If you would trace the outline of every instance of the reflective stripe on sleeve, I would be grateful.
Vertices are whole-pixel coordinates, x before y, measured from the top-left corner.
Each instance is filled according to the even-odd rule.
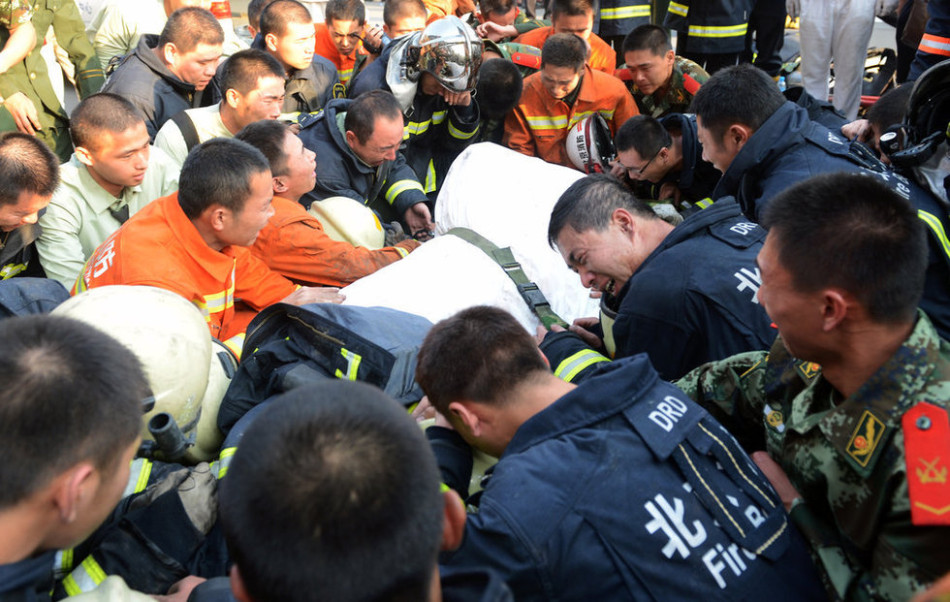
[[[922,210],[918,210],[918,217],[926,223],[929,228],[933,231],[939,241],[944,252],[947,257],[950,258],[950,240],[948,240],[947,234],[940,220],[934,215]]]
[[[743,24],[728,26],[701,26],[689,25],[688,36],[696,38],[716,38],[743,37],[747,34],[748,22]]]
[[[425,193],[425,192],[422,186],[418,181],[409,179],[395,181],[387,190],[385,194],[385,199],[389,205],[393,205],[399,195],[406,191],[415,189]]]
[[[950,38],[937,36],[932,34],[924,34],[918,47],[919,51],[932,54],[936,54],[946,56],[950,56]]]
[[[346,349],[342,348],[340,352],[343,357],[347,360],[347,369],[345,375],[341,370],[337,369],[335,372],[335,376],[340,379],[355,381],[357,380],[358,371],[362,358],[360,355]]]
[[[575,377],[586,368],[596,363],[610,361],[607,357],[597,352],[590,349],[584,349],[568,357],[559,364],[553,374],[566,382],[572,382]]]
[[[682,17],[686,17],[689,11],[689,7],[680,3],[674,2],[670,2],[668,8],[668,12],[676,15]]]
[[[91,555],[84,559],[82,563],[67,576],[63,581],[63,586],[67,594],[71,596],[93,591],[106,579],[107,575],[98,563]]]

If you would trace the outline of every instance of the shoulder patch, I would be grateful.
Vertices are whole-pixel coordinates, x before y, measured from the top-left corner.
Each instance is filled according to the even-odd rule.
[[[870,411],[865,410],[847,445],[846,452],[857,464],[863,468],[867,467],[886,431],[886,425]]]
[[[540,55],[535,55],[522,52],[513,52],[511,55],[511,61],[515,64],[537,70],[540,70],[541,66],[541,59]]]
[[[695,96],[702,85],[696,80],[688,74],[684,73],[683,75],[684,83],[684,89],[691,95]]]
[[[948,479],[950,460],[950,421],[946,410],[930,403],[920,402],[902,416],[902,430],[904,435],[906,470],[911,508],[911,517],[913,525],[950,525],[950,485]]]
[[[346,98],[347,91],[345,85],[341,83],[334,83],[332,89],[332,98],[337,99]]]
[[[763,241],[766,235],[766,231],[756,224],[743,218],[739,218],[735,220],[716,223],[709,226],[708,230],[711,235],[737,249],[745,249]]]

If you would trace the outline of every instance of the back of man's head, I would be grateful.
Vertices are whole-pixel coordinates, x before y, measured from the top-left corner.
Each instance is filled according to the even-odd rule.
[[[749,64],[741,64],[717,71],[697,92],[692,102],[690,109],[701,121],[702,126],[720,140],[731,125],[741,124],[755,131],[784,104],[786,100],[773,81],[765,72]]]
[[[517,0],[479,0],[478,4],[482,15],[487,18],[492,14],[499,15],[505,15],[518,5]]]
[[[913,85],[903,85],[886,92],[868,109],[867,116],[868,120],[881,134],[890,127],[902,123],[907,113]]]
[[[231,56],[224,64],[221,75],[221,90],[226,93],[230,89],[234,89],[243,96],[257,88],[261,78],[273,77],[281,79],[285,78],[285,72],[279,61],[268,53],[258,49],[244,49]]]
[[[214,46],[223,44],[224,38],[224,32],[219,22],[211,12],[203,8],[191,6],[179,9],[170,15],[159,37],[158,48],[163,48],[168,44],[173,44],[181,54],[193,51],[199,44]]]
[[[599,232],[607,228],[616,209],[624,209],[639,218],[647,220],[660,219],[648,205],[634,196],[627,187],[613,177],[603,174],[594,174],[576,181],[562,194],[552,210],[548,231],[548,242],[552,247],[556,246],[557,240],[564,228],[569,226],[577,232],[582,232],[592,229]]]
[[[43,196],[51,196],[59,183],[59,161],[49,148],[35,137],[17,132],[5,132],[0,135],[0,205],[13,205],[18,203],[21,193],[25,192]]]
[[[246,126],[235,135],[235,139],[245,142],[258,150],[265,156],[269,163],[271,172],[274,177],[285,175],[288,169],[288,158],[284,150],[284,143],[287,135],[293,135],[288,125],[277,120],[260,120]]]
[[[622,45],[622,53],[645,50],[649,50],[654,56],[663,56],[672,49],[672,45],[669,36],[664,28],[657,25],[650,24],[646,24],[633,29],[624,39]]]
[[[269,163],[262,153],[247,143],[231,138],[214,138],[195,147],[186,158],[180,174],[178,200],[183,211],[189,219],[195,219],[211,206],[220,205],[235,213],[240,213],[251,194],[251,177],[264,172],[270,173]]]
[[[593,14],[593,5],[591,0],[554,0],[551,17],[552,23],[557,21],[561,16],[584,16]]]
[[[94,150],[98,147],[98,140],[103,132],[110,132],[114,134],[120,134],[140,124],[144,126],[144,119],[135,106],[125,98],[111,93],[97,93],[82,100],[73,111],[70,117],[70,135],[74,146]]]
[[[260,32],[260,18],[262,13],[265,8],[276,0],[251,0],[248,5],[247,12],[248,23],[250,28],[255,32]]]
[[[519,69],[510,61],[501,58],[484,61],[480,68],[476,88],[480,111],[483,118],[490,119],[503,119],[505,115],[515,107],[520,99],[523,89],[523,80]]]
[[[464,400],[499,406],[504,405],[516,388],[551,374],[539,351],[534,338],[509,314],[503,310],[487,306],[477,306],[463,311],[435,325],[426,336],[418,356],[416,379],[434,407],[445,416],[449,415],[449,403]]]
[[[413,18],[420,18],[424,20],[427,15],[426,7],[422,0],[385,0],[383,10],[383,18],[384,22],[390,29],[394,28],[403,20]]]
[[[312,17],[307,8],[296,0],[278,0],[268,5],[261,13],[260,22],[260,32],[262,36],[273,35],[279,38],[285,35],[289,24],[305,24],[312,23]]]
[[[672,143],[671,135],[657,119],[647,115],[637,115],[627,120],[619,129],[615,138],[615,146],[618,152],[624,152],[631,149],[635,150],[642,160],[646,160],[657,155],[662,148],[668,148]]]
[[[400,105],[391,92],[383,90],[371,90],[360,95],[348,106],[344,119],[344,130],[353,132],[361,144],[365,144],[373,134],[377,118],[394,119],[402,119],[402,111]]]
[[[150,394],[148,384],[136,356],[111,337],[86,324],[65,317],[40,315],[10,318],[0,321],[0,372],[3,376],[0,388],[0,496],[0,511],[25,500],[61,473],[81,462],[88,461],[105,474],[116,471],[123,452],[136,440],[142,429],[143,402]]]
[[[426,600],[442,535],[443,500],[437,466],[424,435],[402,407],[375,388],[365,384],[336,381],[298,388],[275,399],[247,430],[220,486],[220,518],[228,546],[249,597],[257,602],[328,600]]]
[[[585,41],[574,34],[564,33],[549,36],[542,47],[541,56],[542,69],[546,64],[555,67],[570,68],[577,73],[584,69],[588,54],[588,47]]]
[[[360,25],[365,24],[365,6],[362,0],[330,0],[325,7],[325,18],[328,25],[332,22],[337,21],[355,21]]]
[[[779,264],[792,275],[794,288],[802,292],[813,292],[832,287],[843,289],[857,298],[873,321],[892,324],[912,321],[922,293],[928,258],[925,228],[912,206],[873,175],[836,173],[818,176],[789,188],[771,200],[764,213],[762,223],[777,244]]]

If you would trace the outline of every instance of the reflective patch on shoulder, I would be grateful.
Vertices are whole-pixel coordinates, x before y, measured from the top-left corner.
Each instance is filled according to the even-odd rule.
[[[869,411],[865,410],[848,443],[846,452],[860,467],[867,467],[886,431],[886,427],[884,423]]]

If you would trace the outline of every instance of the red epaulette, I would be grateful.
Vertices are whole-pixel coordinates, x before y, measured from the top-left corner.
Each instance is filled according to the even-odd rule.
[[[692,95],[695,95],[698,90],[700,89],[701,85],[700,83],[689,75],[684,73],[683,75],[684,81],[684,89]]]
[[[539,71],[541,67],[541,59],[540,55],[535,55],[519,52],[511,53],[510,59],[514,64],[531,68]]]
[[[902,430],[904,438],[906,469],[913,525],[950,525],[950,483],[948,473],[950,462],[950,421],[946,410],[930,403],[920,402],[902,416]]]
[[[627,82],[632,81],[632,75],[628,68],[624,67],[615,69],[614,76],[622,81]]]

